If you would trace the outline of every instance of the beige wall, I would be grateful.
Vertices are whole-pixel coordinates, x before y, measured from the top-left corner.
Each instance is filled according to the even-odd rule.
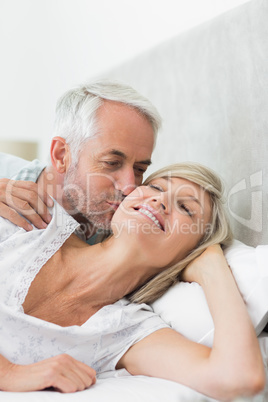
[[[38,157],[38,143],[36,142],[23,141],[7,140],[0,140],[0,152],[12,154],[27,160],[32,160]]]

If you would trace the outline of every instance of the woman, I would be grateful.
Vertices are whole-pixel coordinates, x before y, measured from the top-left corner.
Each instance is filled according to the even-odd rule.
[[[244,304],[218,243],[224,245],[230,241],[231,235],[221,201],[221,183],[214,173],[202,166],[188,163],[170,166],[150,176],[143,186],[136,189],[122,203],[114,215],[112,222],[113,235],[103,243],[89,247],[73,233],[78,224],[56,203],[52,221],[45,230],[26,232],[7,222],[1,232],[0,245],[1,277],[0,283],[2,324],[0,330],[0,389],[8,391],[26,391],[43,389],[51,386],[63,392],[72,392],[84,389],[95,383],[95,373],[116,368],[126,368],[130,373],[160,377],[179,382],[217,399],[231,399],[239,395],[251,395],[261,390],[264,385],[263,364],[256,337]],[[203,287],[215,324],[214,344],[212,349],[188,340],[168,327],[147,305],[138,303],[151,302],[164,293],[167,288],[177,281],[182,269],[181,280],[196,281]],[[134,303],[130,303],[124,296],[128,297]]]

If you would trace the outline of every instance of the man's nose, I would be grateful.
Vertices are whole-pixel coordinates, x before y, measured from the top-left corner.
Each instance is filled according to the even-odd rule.
[[[117,190],[120,190],[123,195],[126,196],[130,194],[136,187],[136,181],[135,174],[133,170],[134,169],[125,169],[124,171],[118,172],[118,177],[116,181],[116,186]]]

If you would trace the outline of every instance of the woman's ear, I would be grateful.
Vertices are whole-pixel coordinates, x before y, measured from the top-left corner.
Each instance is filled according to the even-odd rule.
[[[52,139],[50,151],[51,161],[51,162],[53,166],[58,173],[63,174],[67,171],[71,163],[71,155],[69,146],[66,142],[64,138],[60,137],[55,137]]]

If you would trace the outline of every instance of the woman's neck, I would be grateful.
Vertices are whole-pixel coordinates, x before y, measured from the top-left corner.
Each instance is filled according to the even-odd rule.
[[[67,276],[71,275],[71,282],[67,285],[72,287],[77,297],[89,304],[100,308],[104,306],[115,302],[146,282],[151,277],[156,273],[152,268],[148,267],[148,262],[142,257],[142,253],[134,247],[126,244],[112,237],[102,243],[93,246],[89,246],[82,242],[75,236],[71,236],[70,240],[66,242],[62,249],[63,266],[68,270]]]
[[[24,313],[62,326],[81,325],[100,309],[106,305],[114,303],[147,281],[154,273],[147,264],[141,252],[136,251],[134,245],[124,244],[111,238],[103,243],[93,246],[89,246],[73,234],[43,267],[32,282],[23,305]]]

